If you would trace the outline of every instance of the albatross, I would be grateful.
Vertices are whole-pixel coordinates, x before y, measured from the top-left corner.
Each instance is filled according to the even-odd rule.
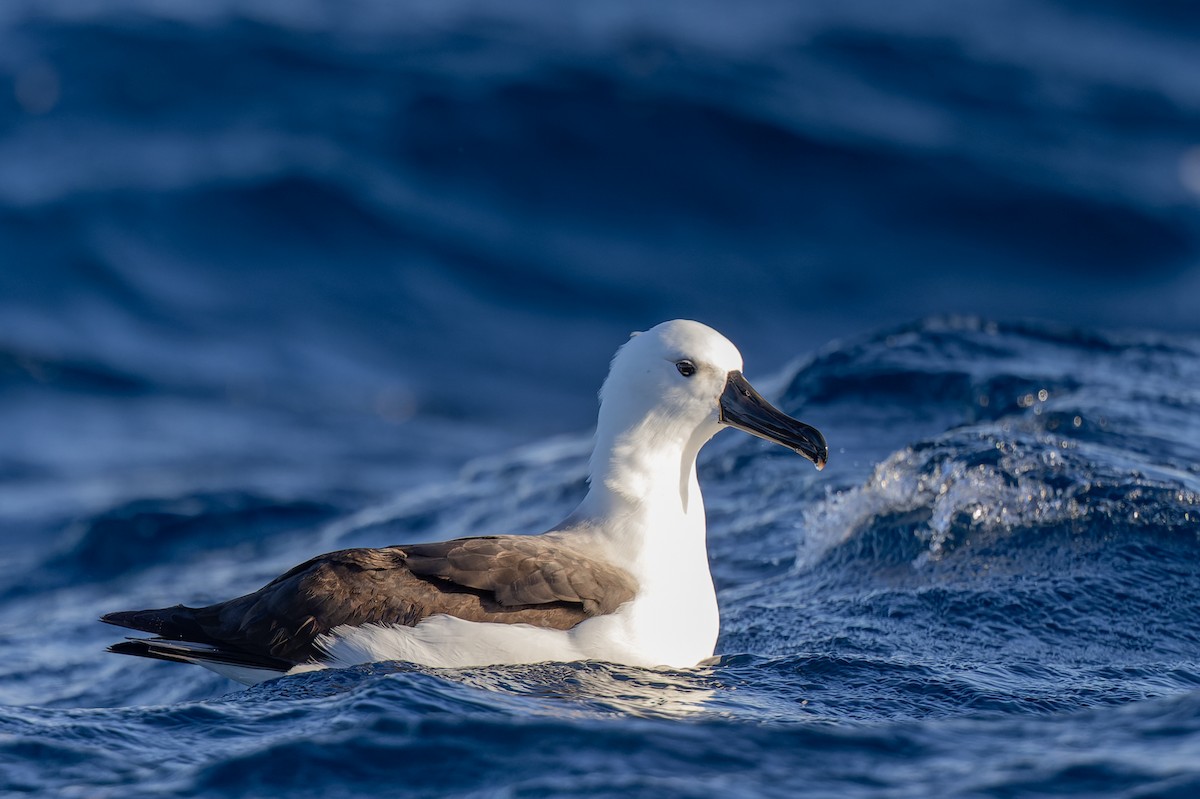
[[[557,661],[596,660],[641,667],[690,668],[713,656],[719,630],[718,606],[707,555],[705,511],[695,468],[700,448],[726,426],[784,445],[823,469],[829,452],[820,431],[775,409],[743,378],[743,360],[735,346],[717,331],[695,321],[673,320],[634,335],[616,352],[603,385],[587,494],[573,514],[552,529],[537,535],[484,535],[433,543],[348,549],[321,555],[294,567],[254,593],[204,607],[183,606],[109,613],[101,621],[154,635],[115,643],[110,652],[201,665],[248,686],[289,673],[396,659],[437,669]]]

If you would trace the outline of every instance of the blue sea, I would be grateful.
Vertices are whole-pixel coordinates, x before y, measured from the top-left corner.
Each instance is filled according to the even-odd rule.
[[[1114,797],[1200,797],[1200,13],[1184,0],[632,2],[221,0],[13,0],[0,7],[0,778],[0,795],[49,797]],[[739,344],[750,380],[786,411],[821,429],[831,445],[828,469],[735,431],[719,434],[699,461],[722,624],[717,663],[690,671],[654,671],[587,662],[440,672],[395,662],[293,676],[246,689],[203,669],[105,654],[123,632],[96,622],[105,611],[218,601],[253,590],[294,564],[331,549],[547,529],[582,498],[598,389],[612,353],[630,332],[679,316],[708,322]]]

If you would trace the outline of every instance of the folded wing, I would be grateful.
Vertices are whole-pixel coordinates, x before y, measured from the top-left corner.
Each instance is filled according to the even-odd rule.
[[[107,614],[102,621],[151,633],[166,641],[185,641],[204,645],[192,659],[211,660],[219,657],[272,670],[322,659],[320,637],[343,625],[383,624],[412,626],[432,615],[445,614],[471,621],[522,624],[565,630],[591,617],[612,612],[635,595],[636,583],[627,572],[603,561],[583,557],[581,553],[543,536],[496,536],[376,549],[349,549],[322,555],[295,567],[254,593],[203,608],[178,607]],[[117,644],[112,651],[171,660],[154,646]]]

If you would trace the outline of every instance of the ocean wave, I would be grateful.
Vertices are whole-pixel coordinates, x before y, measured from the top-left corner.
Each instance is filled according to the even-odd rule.
[[[162,499],[135,500],[76,523],[67,530],[57,552],[43,568],[68,583],[95,580],[104,581],[127,578],[131,573],[166,563],[188,561],[193,555],[214,550],[242,550],[249,557],[272,537],[302,529],[309,529],[335,516],[341,510],[327,503],[304,500],[282,501],[245,492],[221,492]]]
[[[100,796],[407,795],[905,797],[1072,793],[1119,797],[1197,794],[1200,745],[1197,498],[1200,493],[1200,343],[1197,338],[1197,35],[1177,3],[1044,2],[766,4],[731,15],[719,3],[568,5],[464,0],[403,6],[370,0],[337,14],[322,0],[211,2],[41,0],[0,6],[0,413],[0,534],[11,561],[0,591],[0,792]],[[583,494],[596,390],[613,349],[631,330],[685,315],[728,332],[764,394],[827,435],[830,465],[819,473],[788,450],[727,432],[700,459],[722,623],[719,661],[679,673],[588,663],[438,672],[389,663],[289,677],[242,691],[206,670],[108,656],[100,611],[235,597],[321,551],[488,533],[539,532],[563,518]]]

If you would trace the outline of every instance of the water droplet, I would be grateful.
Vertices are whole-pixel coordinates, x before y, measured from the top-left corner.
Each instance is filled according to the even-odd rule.
[[[377,416],[387,422],[394,424],[401,424],[411,419],[417,411],[417,403],[413,394],[405,389],[395,386],[382,389],[376,393],[373,399],[373,409]]]
[[[1073,423],[1074,427],[1078,428],[1082,426],[1083,421],[1080,415],[1076,415],[1073,419]]]
[[[60,98],[61,88],[59,74],[50,64],[43,62],[27,65],[17,73],[14,80],[14,97],[26,112],[33,115],[42,115],[48,113],[57,105]]]
[[[1200,146],[1193,146],[1185,152],[1180,161],[1179,170],[1180,180],[1183,186],[1195,194],[1200,196]]]
[[[1044,402],[1048,399],[1048,391],[1045,389],[1039,389],[1037,396],[1039,401]]]

